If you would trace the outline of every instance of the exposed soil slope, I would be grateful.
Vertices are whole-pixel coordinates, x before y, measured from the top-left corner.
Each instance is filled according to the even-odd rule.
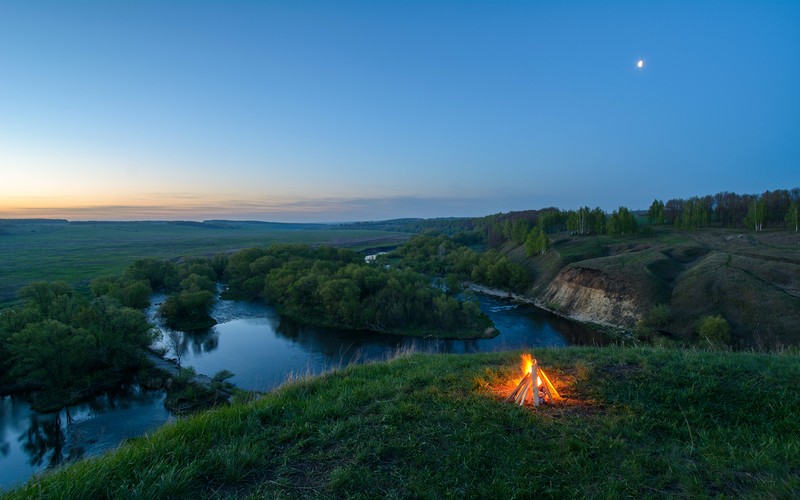
[[[621,280],[616,279],[613,275],[600,270],[578,265],[571,265],[561,271],[542,297],[542,301],[550,308],[567,314],[577,320],[633,327],[640,317],[642,308],[634,291]]]

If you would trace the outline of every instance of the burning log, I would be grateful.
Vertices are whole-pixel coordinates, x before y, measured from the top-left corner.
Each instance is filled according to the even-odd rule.
[[[539,369],[538,374],[544,383],[542,385],[545,391],[548,395],[551,401],[554,402],[562,398],[551,382],[543,369]]]
[[[525,394],[525,390],[529,384],[531,375],[529,373],[524,376],[522,380],[512,392],[504,401],[509,402],[513,400],[516,402],[517,396],[520,394]]]
[[[523,385],[522,391],[520,391],[515,399],[516,404],[520,405],[524,405],[528,395],[528,392],[531,390],[532,384],[530,375],[527,380]]]
[[[561,398],[559,394],[549,379],[544,370],[539,367],[538,360],[532,358],[531,354],[522,354],[522,362],[523,378],[505,401],[508,402],[512,401],[519,406],[523,406],[528,398],[528,393],[530,392],[533,405],[537,407],[544,401],[548,400],[552,404]]]

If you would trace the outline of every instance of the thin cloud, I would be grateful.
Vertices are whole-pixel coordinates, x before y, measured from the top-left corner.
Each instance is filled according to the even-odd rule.
[[[490,199],[402,196],[379,198],[347,198],[341,197],[288,199],[282,196],[257,199],[232,199],[210,200],[191,193],[180,193],[172,194],[160,193],[156,198],[160,201],[171,200],[175,203],[95,204],[88,204],[84,206],[41,206],[20,208],[0,208],[0,217],[13,218],[26,217],[39,218],[46,217],[65,218],[73,220],[137,220],[178,219],[201,220],[215,218],[250,219],[284,221],[333,222],[359,220],[374,220],[404,217],[470,216],[483,215],[489,212],[476,212],[476,206],[490,206],[494,203]]]

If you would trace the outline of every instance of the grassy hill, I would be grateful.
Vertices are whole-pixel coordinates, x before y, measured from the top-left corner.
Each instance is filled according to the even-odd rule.
[[[5,495],[12,499],[32,496],[82,498],[111,497],[424,497],[465,496],[492,498],[543,495],[559,497],[698,496],[796,497],[800,491],[800,420],[800,356],[790,355],[621,348],[537,349],[535,353],[566,400],[556,407],[522,408],[502,401],[520,375],[518,353],[471,355],[406,355],[392,361],[348,368],[312,379],[293,382],[255,402],[219,409],[170,424],[149,436],[133,440],[109,455],[76,463],[34,479]]]
[[[646,236],[611,238],[604,236],[570,236],[560,235],[553,237],[551,250],[544,256],[527,257],[522,248],[508,244],[503,250],[510,257],[526,266],[535,278],[528,294],[542,298],[565,269],[582,269],[603,274],[603,284],[613,283],[614,290],[609,290],[636,303],[636,316],[641,318],[658,304],[667,304],[671,312],[669,323],[663,327],[663,334],[684,341],[693,339],[698,320],[705,315],[722,315],[731,326],[732,344],[741,348],[775,349],[785,345],[800,345],[800,331],[795,326],[800,323],[800,234],[787,231],[771,231],[759,233],[741,233],[733,230],[709,229],[686,232],[665,229]],[[620,318],[608,317],[605,321],[613,323]],[[623,325],[632,328],[636,321],[629,321]]]

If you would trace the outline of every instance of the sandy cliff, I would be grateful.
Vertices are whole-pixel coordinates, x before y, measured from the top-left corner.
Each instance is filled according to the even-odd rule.
[[[542,304],[576,320],[629,327],[633,327],[641,316],[642,305],[638,303],[635,291],[624,282],[600,270],[578,266],[568,266],[560,271],[540,299]]]

